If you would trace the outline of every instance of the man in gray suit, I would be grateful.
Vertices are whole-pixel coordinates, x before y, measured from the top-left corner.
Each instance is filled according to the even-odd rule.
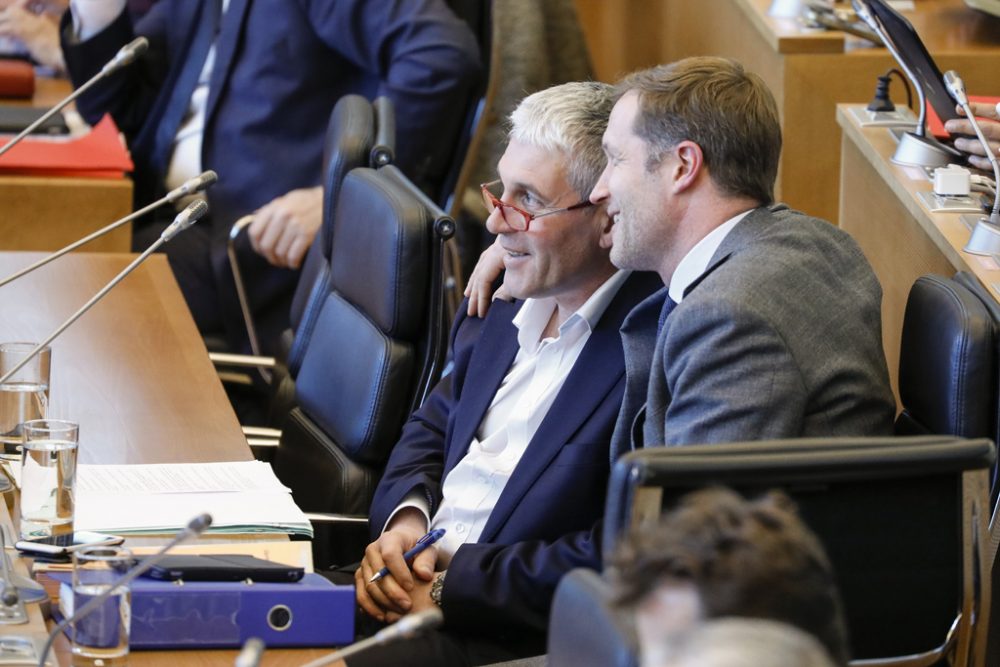
[[[619,85],[620,94],[603,140],[608,164],[590,199],[607,205],[615,220],[611,260],[620,268],[657,271],[667,286],[637,306],[622,326],[628,376],[624,403],[616,429],[613,457],[634,447],[795,437],[890,434],[895,408],[881,342],[880,285],[854,240],[833,225],[771,203],[782,139],[775,100],[761,79],[732,60],[705,57],[688,59],[632,74]]]
[[[627,387],[612,444],[612,458],[637,447],[817,436],[890,435],[895,411],[881,340],[881,286],[854,240],[834,226],[772,202],[782,135],[775,100],[761,79],[727,58],[698,57],[634,73],[619,84],[619,96],[603,138],[607,165],[590,198],[593,203],[607,203],[613,220],[611,260],[618,268],[656,271],[667,286],[638,305],[621,328],[626,357]],[[469,282],[469,314],[486,312],[494,280],[502,267],[503,249],[495,245],[486,251]]]

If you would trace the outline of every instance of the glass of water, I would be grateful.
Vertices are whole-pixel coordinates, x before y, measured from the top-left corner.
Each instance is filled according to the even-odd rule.
[[[74,500],[78,452],[79,425],[74,422],[59,420],[34,420],[23,423],[21,466],[20,521],[20,534],[23,539],[64,534],[73,532]]]
[[[5,453],[16,454],[21,443],[21,424],[29,420],[42,419],[46,416],[49,397],[51,351],[49,347],[44,347],[34,358],[29,361],[8,380],[0,384],[0,442]],[[0,377],[4,376],[18,364],[36,347],[36,343],[20,342],[0,343]]]
[[[72,600],[72,610],[80,609],[97,596],[111,593],[107,599],[96,607],[90,614],[74,622],[71,627],[73,667],[110,667],[127,664],[130,626],[130,592],[127,585],[119,589],[114,585],[133,566],[133,557],[128,549],[118,546],[95,546],[81,548],[73,553]]]

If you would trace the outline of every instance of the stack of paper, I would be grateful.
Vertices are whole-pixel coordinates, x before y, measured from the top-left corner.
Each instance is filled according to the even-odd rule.
[[[138,465],[78,465],[74,526],[76,530],[87,530],[121,534],[158,534],[176,532],[198,514],[207,512],[214,518],[209,533],[288,533],[312,537],[313,531],[308,519],[292,500],[290,490],[281,484],[268,464],[258,461],[241,462]]]

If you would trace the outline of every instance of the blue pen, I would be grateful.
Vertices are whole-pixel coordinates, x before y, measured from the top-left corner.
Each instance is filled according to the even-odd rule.
[[[446,531],[444,528],[438,528],[426,534],[418,540],[414,547],[402,554],[405,561],[409,561],[427,548],[435,543],[443,537]],[[372,583],[377,581],[389,574],[388,567],[383,567],[375,574],[371,578],[368,583]]]

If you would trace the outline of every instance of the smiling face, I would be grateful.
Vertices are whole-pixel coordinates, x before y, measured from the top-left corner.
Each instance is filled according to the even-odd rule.
[[[607,165],[591,195],[591,202],[607,204],[609,214],[614,220],[611,260],[618,268],[638,270],[658,270],[671,247],[670,220],[672,216],[670,197],[662,176],[663,170],[672,168],[673,156],[665,156],[661,163],[652,169],[647,168],[648,146],[632,129],[638,108],[638,95],[633,91],[623,96],[616,104],[611,114],[603,143],[607,159]]]
[[[553,297],[564,315],[572,314],[615,271],[607,255],[610,242],[610,221],[602,205],[553,214],[532,220],[527,231],[517,231],[504,220],[498,207],[487,220],[487,229],[499,236],[501,245],[506,250],[504,286],[514,298]],[[569,185],[563,156],[512,138],[498,165],[498,173],[503,185],[502,201],[535,214],[574,205],[584,198]]]

